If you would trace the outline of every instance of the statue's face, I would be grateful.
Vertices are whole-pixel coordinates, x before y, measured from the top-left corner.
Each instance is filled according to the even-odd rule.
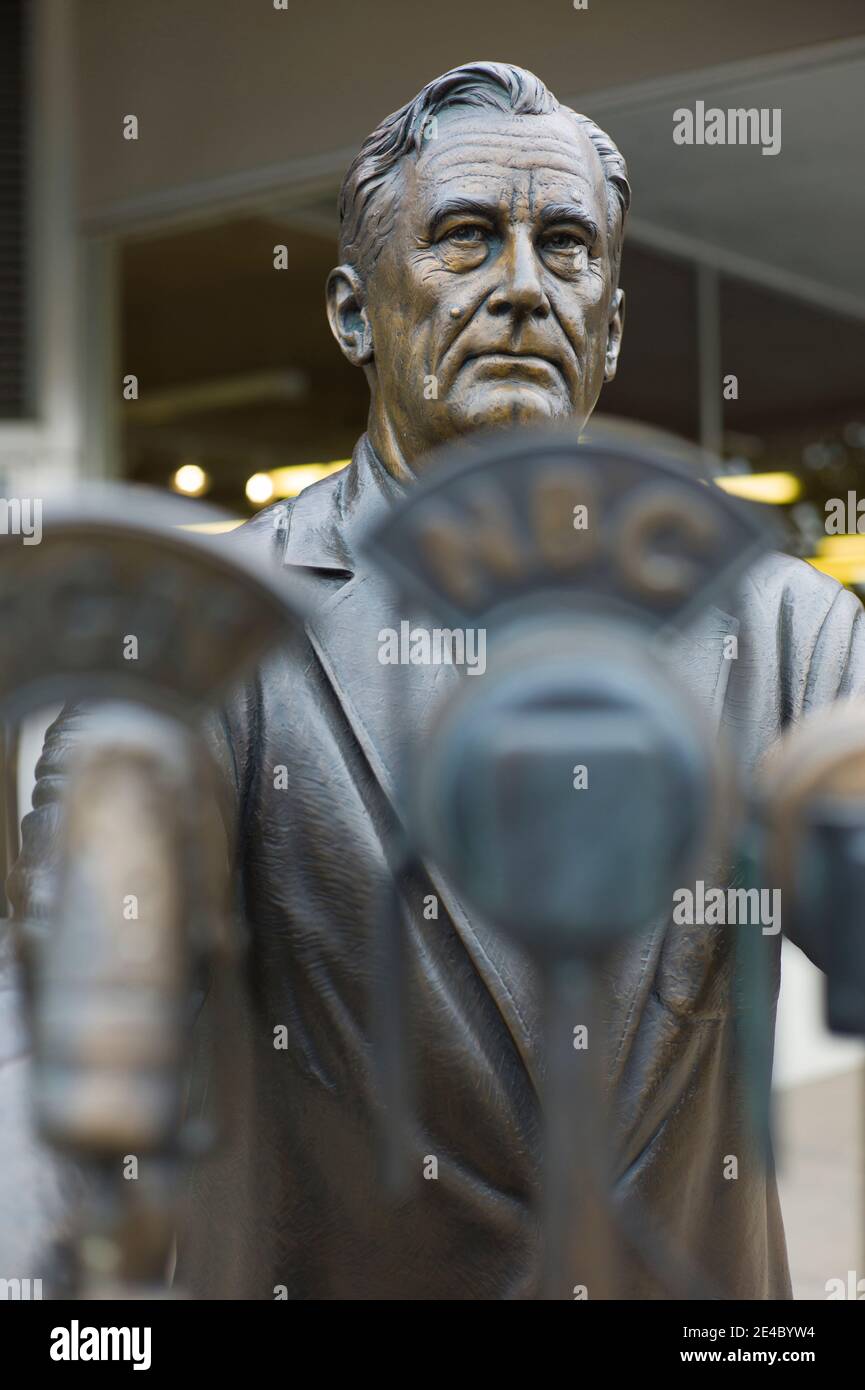
[[[521,117],[492,110],[464,108],[443,112],[418,158],[402,162],[395,221],[364,287],[373,358],[367,366],[372,388],[371,433],[397,439],[403,456],[409,464],[434,446],[477,428],[572,418],[582,425],[595,405],[604,380],[614,374],[622,318],[612,282],[606,190],[601,162],[590,141],[566,113]]]

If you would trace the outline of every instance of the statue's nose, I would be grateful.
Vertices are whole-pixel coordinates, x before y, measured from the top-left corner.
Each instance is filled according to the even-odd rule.
[[[544,318],[550,313],[550,304],[542,283],[541,270],[533,244],[528,234],[523,233],[515,236],[506,247],[500,261],[500,281],[486,302],[489,312],[496,315],[511,314],[522,317],[532,315]]]

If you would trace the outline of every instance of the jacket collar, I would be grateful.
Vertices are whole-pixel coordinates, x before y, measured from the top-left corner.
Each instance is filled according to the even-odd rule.
[[[404,489],[389,473],[372,448],[368,436],[363,434],[355,447],[350,464],[343,470],[305,489],[294,501],[289,509],[283,556],[283,564],[351,576],[362,561],[360,550],[366,532],[373,530],[404,494]]]

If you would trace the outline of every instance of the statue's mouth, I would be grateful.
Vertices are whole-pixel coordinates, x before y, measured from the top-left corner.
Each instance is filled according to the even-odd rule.
[[[486,374],[502,378],[516,376],[537,381],[548,381],[553,374],[563,379],[563,374],[560,364],[550,357],[536,353],[518,352],[511,350],[494,349],[470,353],[464,359],[461,365],[461,369],[474,363]]]

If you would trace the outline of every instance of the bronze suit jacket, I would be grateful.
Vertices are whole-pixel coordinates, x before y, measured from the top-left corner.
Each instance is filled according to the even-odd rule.
[[[394,669],[377,663],[377,633],[400,624],[387,585],[359,551],[357,542],[400,492],[363,437],[348,468],[255,518],[237,533],[292,568],[316,606],[312,621],[240,690],[210,731],[224,777],[239,907],[248,930],[246,1023],[232,1046],[249,1068],[231,1103],[236,1124],[217,1156],[196,1166],[190,1189],[190,1218],[179,1240],[178,1277],[195,1297],[395,1299],[531,1299],[538,1294],[539,1097],[543,1075],[538,984],[528,960],[468,914],[432,866],[403,887],[409,915],[413,1044],[418,1074],[414,1140],[417,1181],[397,1206],[384,1199],[377,1180],[370,1006],[373,929],[387,875],[383,845],[395,828],[394,783],[407,730],[421,730],[452,667],[401,667],[398,678],[409,681],[407,722],[394,718]],[[762,1161],[746,1120],[743,1076],[733,1053],[733,960],[730,928],[659,924],[621,950],[605,978],[610,1093],[617,1144],[616,1192],[623,1209],[648,1214],[656,1236],[629,1238],[622,1270],[622,1297],[682,1297],[688,1269],[701,1268],[723,1294],[756,1299],[791,1296],[774,1171]],[[712,607],[682,639],[679,669],[749,766],[787,724],[814,706],[865,688],[864,612],[855,597],[801,561],[775,554],[751,568],[729,613]],[[73,709],[49,730],[10,891],[18,916],[50,911],[52,855],[65,757],[88,721]],[[57,1205],[60,1180],[49,1175],[19,1200],[23,1222]],[[207,999],[199,1016],[200,1068],[219,1024]],[[426,920],[422,900],[433,892],[441,903],[437,920]],[[738,634],[738,660],[724,660],[722,637]],[[423,1179],[424,1157],[438,1158],[438,1178]],[[738,1179],[723,1177],[728,1154],[738,1157]],[[772,938],[777,988],[780,938]]]

